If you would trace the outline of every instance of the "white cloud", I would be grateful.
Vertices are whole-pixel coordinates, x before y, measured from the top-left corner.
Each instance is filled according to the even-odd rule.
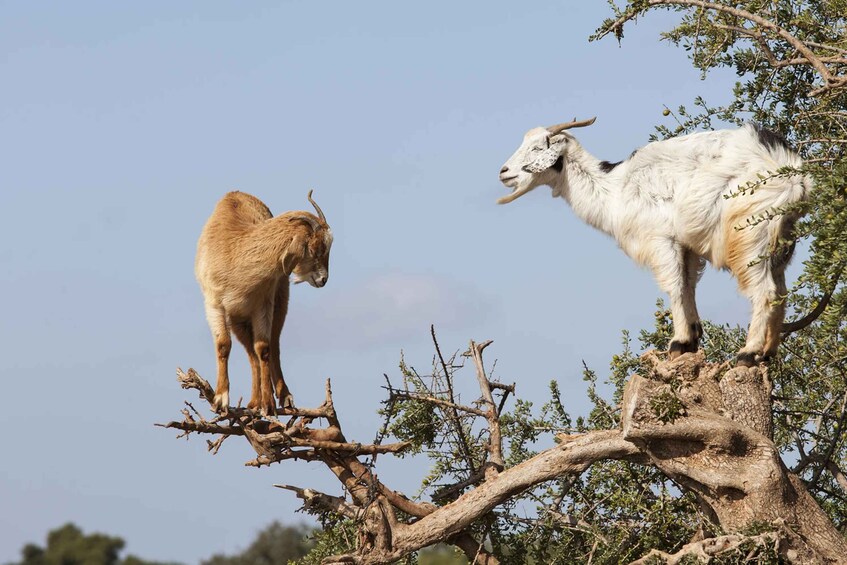
[[[437,276],[422,274],[390,273],[378,276],[356,287],[326,296],[312,296],[307,304],[298,304],[297,296],[293,296],[283,341],[295,347],[330,349],[356,348],[375,345],[398,345],[411,336],[418,336],[433,324],[440,330],[460,330],[480,323],[493,306],[491,301],[471,286]]]

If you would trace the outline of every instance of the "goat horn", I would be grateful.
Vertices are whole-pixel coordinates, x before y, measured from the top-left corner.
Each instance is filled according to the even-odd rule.
[[[316,220],[313,216],[307,213],[303,214],[299,213],[296,213],[288,217],[289,221],[301,221],[309,225],[314,232],[318,231],[321,227],[320,222]]]
[[[545,128],[552,134],[557,134],[567,129],[579,127],[583,127],[591,125],[595,122],[597,116],[586,120],[578,121],[574,119],[573,121],[559,124]]]
[[[313,189],[308,192],[308,199],[313,206],[316,210],[321,220],[324,224],[328,224],[325,216],[321,209],[312,198]]]

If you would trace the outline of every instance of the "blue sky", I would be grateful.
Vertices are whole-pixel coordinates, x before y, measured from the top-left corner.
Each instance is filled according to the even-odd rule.
[[[586,39],[609,13],[605,2],[512,3],[286,2],[2,2],[0,6],[0,292],[3,299],[0,366],[5,404],[0,416],[3,463],[0,467],[0,562],[15,561],[24,542],[43,543],[46,531],[68,521],[127,539],[127,550],[145,558],[195,563],[215,553],[242,550],[270,520],[303,521],[297,498],[270,485],[281,482],[339,493],[338,485],[319,464],[298,462],[257,470],[241,466],[251,455],[246,444],[228,441],[217,456],[207,455],[203,439],[180,440],[152,424],[178,418],[184,400],[195,400],[176,385],[175,367],[192,367],[211,380],[215,374],[213,348],[193,270],[196,239],[216,202],[227,190],[240,189],[260,197],[275,213],[309,207],[305,195],[312,188],[336,235],[327,287],[294,286],[282,346],[283,369],[298,405],[315,406],[322,400],[324,379],[330,376],[347,438],[366,442],[374,437],[384,372],[396,378],[401,349],[409,363],[426,372],[433,355],[428,326],[435,323],[444,351],[463,349],[470,339],[495,341],[486,352],[503,381],[517,382],[519,396],[541,404],[549,379],[558,379],[573,415],[586,413],[581,360],[603,374],[624,330],[650,326],[658,291],[649,273],[635,267],[610,239],[582,224],[545,187],[505,207],[494,203],[504,193],[497,172],[530,127],[597,115],[597,123],[576,135],[599,159],[620,160],[646,141],[663,110],[702,95],[713,105],[727,100],[734,76],[717,74],[704,83],[680,50],[657,40],[672,16],[659,14],[629,27],[622,48],[612,38],[591,44]],[[748,309],[728,275],[708,271],[697,293],[700,312],[712,321],[747,324]],[[377,471],[386,483],[414,495],[425,468],[383,457]],[[241,351],[230,360],[234,398],[249,395],[248,367]],[[464,393],[473,399],[472,374]]]

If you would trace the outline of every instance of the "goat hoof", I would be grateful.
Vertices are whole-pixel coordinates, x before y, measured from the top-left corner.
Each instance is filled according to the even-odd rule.
[[[273,398],[268,402],[262,402],[260,409],[260,413],[263,417],[274,416],[274,418],[277,414],[277,410]]]
[[[213,399],[212,406],[215,411],[224,413],[228,412],[229,401],[229,397],[228,393],[224,392],[215,394]]]
[[[696,341],[687,342],[675,341],[671,341],[669,348],[669,359],[673,360],[685,353],[692,353],[697,351],[698,345]]]
[[[739,352],[736,357],[735,365],[738,367],[751,367],[756,366],[761,358],[761,356],[755,353],[751,352]]]
[[[283,398],[279,406],[283,409],[294,408],[293,397],[293,396],[289,394],[284,397]]]

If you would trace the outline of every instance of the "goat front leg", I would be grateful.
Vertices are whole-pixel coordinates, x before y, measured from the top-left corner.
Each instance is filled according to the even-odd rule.
[[[289,297],[289,281],[281,280],[278,285],[274,303],[274,314],[273,318],[270,344],[271,350],[270,358],[271,368],[271,375],[278,402],[281,408],[289,408],[294,406],[293,397],[285,382],[281,368],[280,343],[281,334],[287,314]]]
[[[700,340],[703,336],[703,330],[696,304],[696,286],[700,279],[705,269],[706,263],[705,259],[699,256],[687,248],[684,252],[684,258],[686,270],[685,275],[683,298],[683,307],[691,332],[694,336],[695,345],[694,352],[698,349]]]
[[[213,404],[213,409],[219,412],[226,412],[229,405],[229,393],[228,360],[231,350],[231,338],[225,311],[220,305],[213,304],[205,303],[207,319],[213,336],[216,353],[217,365],[217,380]]]
[[[673,359],[685,353],[697,351],[702,334],[702,330],[695,304],[695,287],[702,268],[702,259],[672,240],[654,241],[654,251],[652,257],[652,269],[660,289],[669,294],[674,330],[674,334],[669,346],[669,357]]]

